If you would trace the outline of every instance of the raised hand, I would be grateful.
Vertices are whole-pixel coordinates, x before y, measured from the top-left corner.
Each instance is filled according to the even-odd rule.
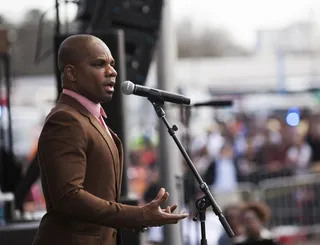
[[[177,205],[169,206],[165,209],[161,209],[161,205],[165,203],[168,199],[169,195],[168,191],[167,193],[164,188],[161,188],[157,195],[155,199],[149,203],[143,206],[143,212],[145,224],[145,226],[161,226],[167,224],[174,224],[179,222],[179,220],[183,219],[189,216],[189,214],[187,213],[173,214],[173,212],[177,207]]]

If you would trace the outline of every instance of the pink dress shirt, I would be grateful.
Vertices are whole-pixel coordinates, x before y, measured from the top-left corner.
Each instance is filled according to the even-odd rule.
[[[96,117],[99,121],[106,129],[110,136],[111,136],[110,132],[107,126],[101,116],[107,118],[107,117],[103,108],[102,108],[100,103],[95,103],[83,96],[73,91],[67,89],[63,89],[62,93],[63,93],[75,99],[85,107],[90,113]],[[101,117],[101,121],[100,119]]]

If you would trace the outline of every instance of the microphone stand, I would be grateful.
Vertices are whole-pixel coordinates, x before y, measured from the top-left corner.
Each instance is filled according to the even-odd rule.
[[[229,237],[233,237],[234,233],[223,214],[221,209],[218,205],[213,197],[207,184],[203,180],[200,175],[186,151],[177,137],[174,132],[178,131],[177,125],[170,126],[169,122],[167,121],[163,107],[165,101],[157,91],[150,91],[148,99],[152,104],[158,117],[163,121],[168,130],[168,132],[175,142],[180,151],[191,169],[195,177],[199,184],[200,189],[205,195],[197,200],[196,199],[197,217],[199,214],[199,218],[201,225],[201,245],[207,245],[206,230],[205,226],[206,216],[205,214],[208,207],[211,206],[215,214],[218,216],[221,223],[227,233]],[[196,221],[197,219],[196,217],[192,220]]]

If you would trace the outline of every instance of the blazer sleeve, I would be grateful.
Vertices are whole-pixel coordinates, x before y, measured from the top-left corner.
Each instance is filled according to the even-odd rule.
[[[101,199],[86,191],[83,185],[86,172],[86,150],[88,142],[86,132],[83,126],[78,119],[69,112],[60,111],[51,115],[46,121],[39,139],[39,150],[38,154],[42,177],[42,183],[46,186],[47,194],[49,201],[48,211],[53,211],[77,220],[115,228],[138,228],[144,225],[142,207],[126,205]]]

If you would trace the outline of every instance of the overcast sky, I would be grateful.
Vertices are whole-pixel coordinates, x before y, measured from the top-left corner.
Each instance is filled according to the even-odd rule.
[[[299,20],[313,20],[320,23],[320,0],[196,0],[171,0],[173,19],[176,21],[186,18],[190,19],[196,26],[212,26],[218,28],[226,28],[240,44],[251,45],[255,42],[255,30],[262,28],[278,28]],[[9,0],[0,6],[0,13],[15,21],[19,21],[22,17],[25,11],[32,8],[38,8],[45,10],[53,6],[56,1],[50,0]],[[69,11],[69,16],[74,16],[77,8],[70,4]],[[313,9],[313,16],[311,13]]]

